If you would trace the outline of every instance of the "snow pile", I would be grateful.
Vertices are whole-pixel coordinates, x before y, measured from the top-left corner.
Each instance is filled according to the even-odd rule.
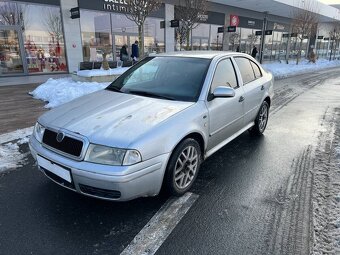
[[[321,59],[314,63],[310,63],[306,60],[301,61],[298,65],[296,65],[296,61],[291,60],[288,65],[283,61],[280,63],[277,62],[273,63],[264,64],[262,65],[266,70],[271,72],[275,78],[276,79],[280,79],[285,78],[296,75],[311,72],[318,71],[318,70],[330,68],[340,66],[340,60],[333,61],[329,61],[325,59]]]
[[[116,68],[107,70],[101,69],[86,70],[82,70],[77,72],[77,75],[83,77],[89,77],[106,76],[113,75],[117,76],[122,74],[130,68],[128,67],[123,67],[119,68]]]
[[[110,83],[85,82],[76,82],[71,79],[73,78],[68,78],[54,79],[50,78],[50,79],[38,87],[32,92],[30,93],[34,98],[44,100],[42,101],[50,102],[44,108],[53,108],[70,101],[74,99],[93,92],[106,88]]]
[[[0,173],[10,169],[14,169],[21,166],[26,162],[29,152],[23,154],[20,150],[20,145],[26,144],[29,140],[29,136],[33,133],[33,127],[29,127],[24,129],[18,130],[8,133],[0,135]]]

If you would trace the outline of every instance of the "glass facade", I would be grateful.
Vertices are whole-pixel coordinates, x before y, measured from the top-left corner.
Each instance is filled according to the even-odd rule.
[[[97,11],[81,10],[81,16],[80,20],[82,36],[83,51],[84,61],[102,61],[102,55],[105,51],[107,54],[107,59],[111,61],[119,59],[120,49],[126,44],[129,57],[131,54],[131,46],[138,38],[138,28],[136,24],[127,18],[124,14],[103,12]],[[162,19],[148,17],[144,24],[144,36],[145,54],[164,52],[165,48],[164,39],[164,30],[160,28],[160,22]]]
[[[5,1],[0,3],[0,68],[2,74],[23,73],[44,73],[67,72],[67,64],[65,56],[64,38],[60,8],[55,6],[22,3],[16,2],[7,2]]]

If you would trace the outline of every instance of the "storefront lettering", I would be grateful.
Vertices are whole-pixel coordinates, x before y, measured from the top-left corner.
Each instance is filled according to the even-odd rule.
[[[126,0],[103,0],[106,2],[103,5],[103,10],[119,12],[128,12],[127,4],[128,6],[128,4]]]
[[[126,5],[129,4],[125,1],[127,0],[105,0],[105,2],[111,3],[122,4]]]
[[[273,29],[278,30],[285,30],[285,26],[282,25],[277,23],[274,23]]]
[[[248,20],[248,25],[251,26],[255,26],[256,21],[255,23],[255,21]]]

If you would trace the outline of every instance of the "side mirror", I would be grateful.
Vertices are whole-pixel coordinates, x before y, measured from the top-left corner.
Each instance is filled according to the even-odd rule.
[[[214,99],[215,98],[227,98],[234,97],[235,95],[235,90],[232,88],[224,86],[217,86],[212,94]]]

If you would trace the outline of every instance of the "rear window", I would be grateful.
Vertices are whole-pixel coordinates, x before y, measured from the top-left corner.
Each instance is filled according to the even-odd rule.
[[[255,78],[254,72],[250,62],[247,58],[241,57],[235,57],[235,60],[238,66],[241,73],[242,79],[244,84],[246,84],[256,79]]]

